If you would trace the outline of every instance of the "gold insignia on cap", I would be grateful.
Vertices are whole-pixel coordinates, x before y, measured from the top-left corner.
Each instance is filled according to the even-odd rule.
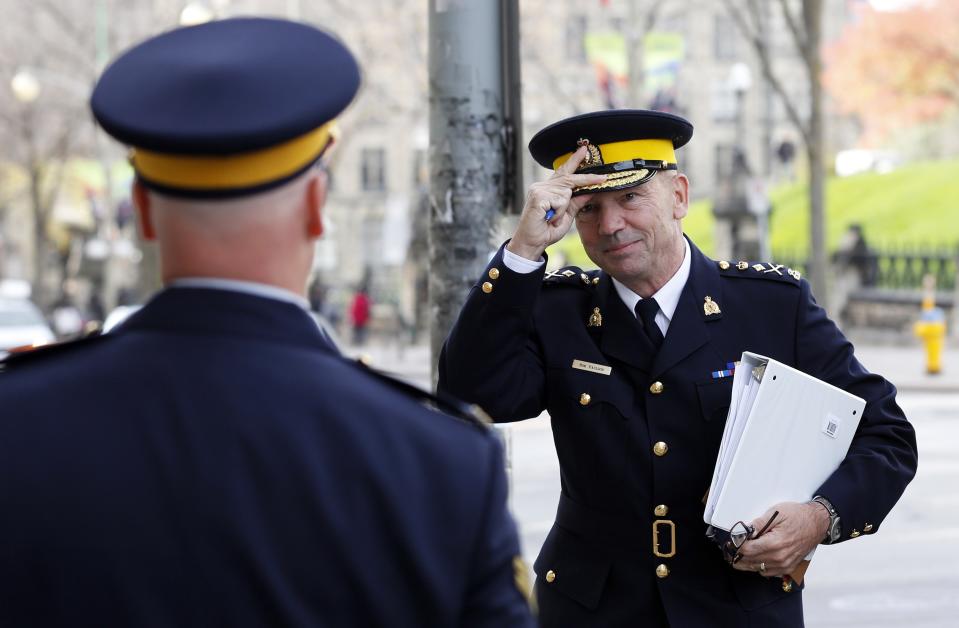
[[[587,146],[587,153],[577,170],[603,165],[604,163],[602,155],[598,147],[590,142],[590,140],[585,138],[580,138],[577,142],[577,148],[584,146]]]
[[[718,262],[719,268],[723,270],[725,270],[729,269],[730,265],[729,261],[723,260]]]
[[[563,270],[561,274],[565,277],[568,278],[574,276],[576,273],[568,269],[564,270]]]
[[[711,297],[707,295],[704,302],[704,314],[707,316],[714,315],[722,313],[721,312],[719,305],[711,299]]]
[[[589,317],[587,325],[589,327],[602,327],[602,316],[599,307],[594,307],[592,314]]]
[[[585,285],[589,285],[590,281],[589,277],[585,273],[581,273],[580,276],[581,279]]]
[[[758,272],[766,270],[765,269],[765,267],[761,264],[756,263],[752,267],[753,269]]]
[[[600,281],[599,277],[596,277],[592,279],[592,285],[598,285],[599,281]]]
[[[747,269],[749,266],[747,262],[745,261],[739,261],[736,266],[738,270],[742,271]]]
[[[800,272],[790,268],[790,269],[787,270],[787,274],[788,274],[796,280],[799,281],[801,277],[801,276]]]

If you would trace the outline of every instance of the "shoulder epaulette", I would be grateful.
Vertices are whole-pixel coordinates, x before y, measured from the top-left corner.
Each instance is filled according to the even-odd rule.
[[[570,266],[546,273],[543,280],[546,285],[576,285],[585,287],[598,285],[599,281],[599,270],[584,271],[578,267],[574,266]]]
[[[801,272],[772,262],[753,262],[741,261],[734,263],[725,260],[717,261],[721,276],[780,280],[798,286],[801,279]]]
[[[442,392],[433,393],[403,381],[389,374],[373,369],[370,365],[369,360],[361,357],[353,362],[364,372],[391,388],[414,399],[425,406],[444,414],[483,429],[485,431],[493,422],[490,416],[478,406],[474,404],[469,404]]]
[[[9,354],[0,361],[0,371],[10,370],[50,357],[61,355],[69,351],[103,340],[105,336],[98,331],[79,338],[31,347],[23,347],[12,349]]]

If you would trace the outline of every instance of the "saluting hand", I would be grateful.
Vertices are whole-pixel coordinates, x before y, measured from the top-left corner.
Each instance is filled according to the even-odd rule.
[[[818,545],[825,536],[829,521],[828,515],[823,507],[816,503],[803,503],[788,502],[775,505],[750,524],[758,531],[766,524],[775,511],[779,511],[777,518],[761,537],[745,542],[739,551],[742,558],[733,564],[735,569],[757,572],[765,576],[780,576],[792,573],[810,551]]]
[[[587,148],[581,147],[545,181],[532,184],[529,189],[526,202],[514,235],[506,248],[513,253],[531,260],[538,261],[547,247],[558,241],[568,232],[579,209],[589,201],[592,195],[583,195],[572,198],[572,192],[575,187],[600,184],[606,180],[606,175],[584,174],[573,174],[587,154]],[[554,218],[545,221],[546,212],[551,209],[555,211]]]

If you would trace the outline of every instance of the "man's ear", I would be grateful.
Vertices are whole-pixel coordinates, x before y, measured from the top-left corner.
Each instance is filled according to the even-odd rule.
[[[135,179],[132,188],[132,195],[138,219],[138,223],[141,236],[145,241],[152,241],[156,240],[156,230],[152,218],[149,193],[145,186],[138,180]]]
[[[673,188],[671,192],[673,201],[673,211],[674,219],[678,220],[683,218],[687,215],[689,206],[689,181],[685,174],[677,173],[673,179]]]
[[[307,185],[307,232],[310,237],[315,239],[321,237],[323,231],[322,214],[321,210],[325,203],[328,180],[326,173],[321,171],[310,179]]]

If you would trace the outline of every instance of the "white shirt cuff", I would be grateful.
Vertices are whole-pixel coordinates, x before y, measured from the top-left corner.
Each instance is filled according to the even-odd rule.
[[[545,260],[541,257],[539,261],[533,261],[512,253],[512,252],[504,248],[503,255],[503,261],[506,267],[515,272],[521,274],[528,274],[537,270],[543,266]]]

